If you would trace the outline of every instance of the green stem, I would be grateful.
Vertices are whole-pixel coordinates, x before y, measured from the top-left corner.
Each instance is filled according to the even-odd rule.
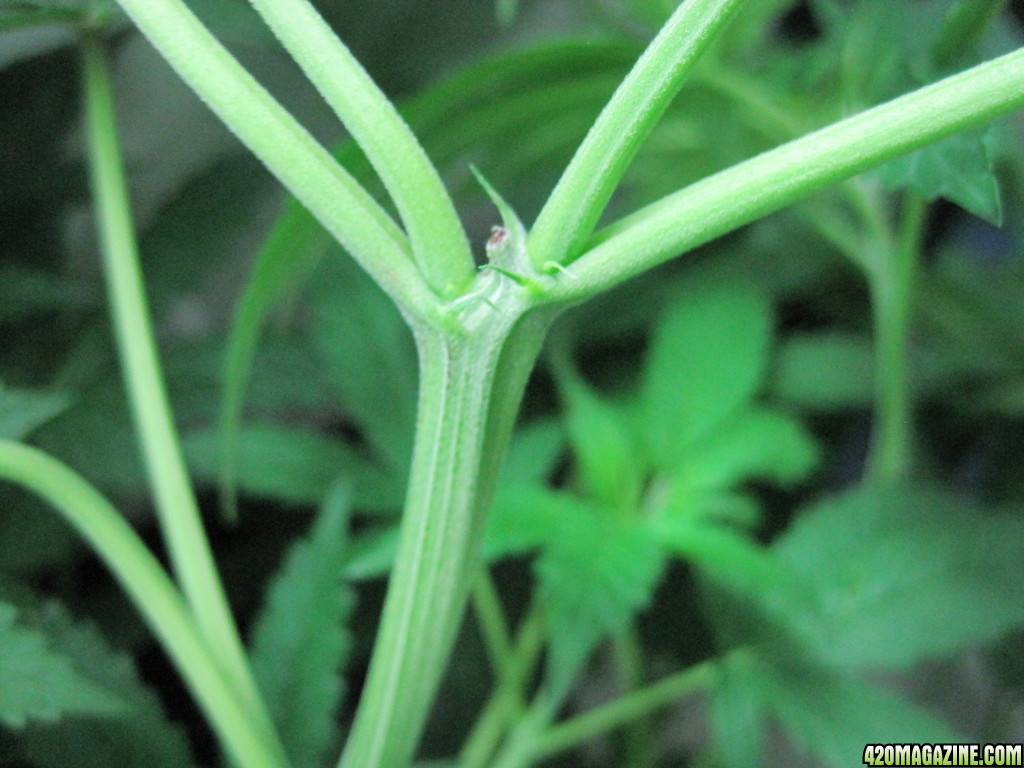
[[[875,413],[876,423],[868,465],[868,479],[874,483],[889,484],[906,478],[911,452],[913,412],[908,370],[907,350],[913,301],[912,292],[925,220],[926,204],[919,195],[909,194],[904,197],[905,205],[897,241],[888,240],[888,248],[881,252],[877,268],[868,272],[875,321],[876,377]]]
[[[811,192],[972,125],[979,124],[1024,103],[1024,49],[1020,49],[815,132],[701,180],[650,205],[595,234],[590,250],[570,266],[568,275],[558,276],[548,295],[554,300],[578,301],[601,292],[667,260],[756,219],[780,209]]]
[[[544,643],[544,622],[539,601],[535,601],[525,619],[518,634],[514,649],[501,669],[499,681],[459,754],[458,768],[486,768],[509,723],[522,714],[524,707],[523,697],[526,684],[536,664]]]
[[[91,178],[97,213],[110,306],[132,411],[162,529],[175,572],[200,629],[254,715],[268,724],[211,552],[183,460],[164,385],[148,311],[116,131],[112,98],[102,41],[87,34],[83,41],[85,90]]]
[[[436,170],[396,109],[309,2],[305,0],[249,0],[363,149],[395,202],[409,234],[415,259],[427,283],[442,297],[449,299],[459,296],[472,282],[475,272],[472,254],[453,204]]]
[[[527,312],[531,301],[525,291],[505,276],[491,270],[477,277],[478,292],[453,306],[450,315],[434,327],[413,323],[420,357],[421,380],[414,454],[399,547],[364,692],[340,766],[344,768],[404,768],[411,760],[461,620],[472,577],[477,573],[479,544],[484,523],[523,388],[552,315],[551,311]]]
[[[530,706],[520,718],[505,740],[503,749],[496,755],[489,768],[526,768],[538,760],[537,745],[542,735],[557,714],[558,705],[556,699],[561,697],[553,697],[547,689],[541,689]]]
[[[605,732],[632,722],[638,718],[675,703],[681,698],[710,685],[714,678],[716,661],[707,661],[678,673],[550,728],[540,736],[534,748],[533,759],[538,760],[559,753],[596,737]]]
[[[498,592],[487,566],[481,562],[478,576],[473,580],[473,605],[483,639],[493,669],[497,674],[508,661],[512,653],[512,646],[507,622]]]
[[[528,247],[534,267],[540,271],[548,262],[567,263],[576,257],[591,234],[622,175],[641,144],[676,94],[706,48],[745,0],[685,0],[672,15],[619,87],[589,132],[542,209],[529,236]]]
[[[207,638],[202,635],[182,597],[160,565],[135,532],[99,492],[66,466],[35,448],[0,440],[0,475],[33,491],[55,506],[92,547],[111,570],[174,662],[228,752],[241,768],[281,768],[287,765],[286,758],[273,730],[265,722],[254,718],[246,702],[239,697],[236,683],[225,674],[222,664],[213,655]]]
[[[617,666],[626,691],[631,692],[641,688],[644,682],[644,658],[643,649],[634,626],[630,627],[628,631],[614,641],[613,648]],[[640,714],[630,723],[626,731],[624,768],[651,768],[655,761],[652,723],[646,714]]]
[[[392,219],[331,155],[274,99],[209,32],[181,0],[118,0],[133,21],[194,91],[348,251],[405,311],[424,315],[436,310],[439,303],[410,258],[409,240]]]

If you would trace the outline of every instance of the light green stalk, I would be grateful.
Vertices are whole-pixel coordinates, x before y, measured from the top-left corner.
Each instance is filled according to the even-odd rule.
[[[180,0],[119,0],[122,7],[185,81],[268,168],[289,189],[394,299],[411,311],[429,311],[438,303],[411,259],[409,241],[386,212],[372,198],[290,114],[241,66]]]
[[[1019,49],[756,156],[669,195],[595,234],[588,251],[570,266],[568,276],[559,277],[550,298],[577,301],[593,296],[676,256],[790,204],[816,190],[973,125],[981,124],[1024,103],[1024,49]]]
[[[83,42],[84,60],[84,83],[89,144],[90,171],[107,282],[111,315],[117,338],[128,396],[159,518],[175,572],[202,633],[241,698],[264,727],[271,727],[260,699],[213,558],[183,460],[164,385],[148,311],[118,142],[109,80],[101,41],[88,35]]]
[[[705,50],[745,0],[684,0],[672,15],[619,87],[590,130],[541,211],[530,234],[528,248],[535,268],[541,270],[548,262],[570,263],[583,248],[633,156],[679,90]]]
[[[438,174],[397,110],[307,0],[249,0],[344,124],[366,154],[396,204],[409,235],[415,260],[427,283],[442,297],[452,299],[461,295],[473,280],[475,269],[469,246],[455,210]]]
[[[72,470],[37,449],[0,439],[0,476],[24,486],[55,506],[109,567],[170,656],[230,755],[241,768],[286,768],[287,761],[273,730],[254,718],[248,703],[239,697],[237,687],[212,652],[207,638],[202,635],[182,597],[160,565],[134,531],[102,495]]]

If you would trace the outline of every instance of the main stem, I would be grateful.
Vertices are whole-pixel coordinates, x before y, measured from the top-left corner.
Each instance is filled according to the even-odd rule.
[[[511,309],[496,296],[494,304],[480,300],[478,306],[466,308],[465,315],[475,318],[471,323],[459,318],[459,329],[415,327],[421,374],[416,440],[400,544],[367,681],[350,737],[339,765],[343,768],[401,768],[410,764],[459,626],[475,570],[483,525],[525,381],[534,362],[547,323],[543,319],[522,317],[522,309]],[[490,280],[507,278],[491,273]]]

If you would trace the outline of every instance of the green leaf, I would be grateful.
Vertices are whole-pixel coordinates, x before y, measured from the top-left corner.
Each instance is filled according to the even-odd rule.
[[[690,488],[708,489],[715,488],[728,488],[748,479],[769,479],[782,484],[790,484],[803,479],[819,460],[817,446],[798,421],[781,413],[762,409],[754,409],[742,412],[696,444],[685,462],[680,465],[674,481]]]
[[[347,555],[344,570],[344,577],[350,581],[357,581],[386,575],[393,566],[398,549],[400,528],[398,524],[388,526],[368,528],[353,534]]]
[[[120,697],[95,682],[83,670],[76,668],[75,660],[66,653],[52,646],[50,637],[42,630],[16,623],[17,611],[11,604],[0,603],[0,722],[15,728],[23,728],[29,720],[53,721],[70,714],[95,714],[109,716],[123,711],[125,703]]]
[[[51,647],[72,659],[76,669],[91,681],[125,702],[125,708],[114,716],[66,716],[57,724],[30,724],[22,737],[22,751],[31,762],[41,768],[63,768],[72,764],[78,768],[184,768],[194,765],[184,730],[167,720],[157,696],[142,683],[131,659],[127,654],[111,648],[103,637],[93,628],[75,623],[68,613],[55,604],[44,605],[36,619],[50,638]]]
[[[570,681],[599,641],[624,630],[633,615],[647,604],[661,574],[664,559],[661,550],[640,522],[614,519],[601,511],[587,508],[581,504],[571,514],[569,506],[556,518],[535,565],[541,599],[546,607],[550,636],[550,652],[547,683],[556,698],[564,694]]]
[[[519,427],[513,436],[502,472],[502,481],[514,481],[544,483],[553,471],[563,449],[564,439],[561,425],[554,419],[535,421]]]
[[[994,172],[994,154],[988,141],[991,131],[988,127],[959,133],[889,162],[878,169],[879,175],[886,187],[892,190],[910,190],[930,201],[940,198],[948,200],[998,227],[1002,221],[1002,208],[1000,190]]]
[[[745,768],[761,765],[764,718],[768,715],[767,703],[759,693],[751,666],[756,663],[752,654],[735,653],[728,656],[717,666],[714,684],[710,689],[709,722],[716,753],[720,759],[723,768]]]
[[[576,462],[576,468],[583,493],[600,505],[620,513],[629,513],[638,504],[644,473],[641,458],[626,424],[614,407],[603,401],[567,364],[556,368],[556,376],[565,406],[565,414],[568,436]]]
[[[770,336],[770,309],[766,298],[750,285],[695,280],[681,296],[656,328],[648,359],[642,393],[643,431],[652,458],[658,468],[672,469],[680,462],[686,450],[750,401],[763,378]]]
[[[1024,567],[1024,517],[1018,514],[992,512],[937,490],[897,488],[885,491],[862,489],[825,501],[803,515],[772,548],[774,556],[795,569],[813,590],[815,601],[809,638],[820,657],[839,667],[898,670],[925,659],[934,658],[998,638],[1011,629],[1024,624]]]
[[[717,613],[721,626],[715,627],[727,645],[800,640],[810,606],[809,587],[800,582],[797,572],[787,563],[772,555],[767,549],[743,534],[725,526],[678,518],[660,517],[651,521],[653,535],[663,547],[678,554],[718,588],[729,594],[726,600],[716,593],[710,597],[720,603],[711,610]]]
[[[346,532],[349,504],[346,491],[336,485],[307,537],[293,545],[283,567],[271,582],[265,605],[254,626],[251,645],[254,674],[272,715],[279,728],[286,750],[295,765],[320,766],[337,730],[334,716],[343,692],[341,673],[352,641],[344,627],[353,606],[353,596],[341,578],[347,549]]]
[[[0,383],[0,437],[15,440],[23,440],[37,428],[69,407],[70,399],[64,394],[34,390],[7,388]]]
[[[753,709],[769,709],[783,725],[795,743],[822,760],[824,765],[842,768],[859,762],[866,744],[903,742],[944,743],[959,741],[959,735],[934,716],[902,698],[854,677],[840,675],[826,668],[797,659],[773,660],[753,654],[741,654],[726,661],[733,686],[739,689],[734,695],[754,699],[744,706]],[[728,763],[729,768],[740,768],[741,763]]]
[[[520,554],[541,546],[558,531],[564,520],[573,520],[580,525],[586,525],[587,517],[580,517],[581,500],[567,493],[553,490],[535,483],[518,481],[505,481],[498,487],[489,517],[483,545],[484,558],[494,560],[513,554]]]
[[[832,410],[840,408],[863,407],[871,402],[873,395],[875,361],[871,340],[864,336],[835,332],[795,335],[782,342],[774,360],[769,386],[775,397],[792,404],[817,410]]]
[[[322,264],[310,290],[314,321],[314,340],[344,406],[354,418],[370,443],[394,467],[406,467],[411,455],[418,378],[416,356],[411,334],[394,305],[383,292],[350,258],[332,258]]]
[[[403,480],[358,454],[347,444],[314,431],[295,427],[264,425],[247,425],[237,434],[238,486],[244,493],[292,504],[319,504],[334,481],[344,479],[353,489],[353,501],[360,509],[389,513],[401,508],[403,493]],[[189,435],[184,444],[189,466],[197,480],[215,484],[220,476],[220,433],[210,430]]]

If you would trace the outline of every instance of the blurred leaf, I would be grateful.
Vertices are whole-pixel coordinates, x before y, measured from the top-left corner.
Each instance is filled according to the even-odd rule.
[[[393,566],[398,548],[400,527],[397,523],[386,527],[376,527],[364,529],[354,533],[348,550],[344,568],[345,579],[353,581],[379,577],[387,574]]]
[[[354,489],[353,502],[359,509],[390,512],[401,508],[404,491],[404,478],[393,476],[379,466],[360,456],[347,444],[314,431],[301,428],[265,425],[246,425],[237,435],[238,472],[237,483],[242,491],[254,496],[295,504],[319,504],[332,484],[342,478]],[[211,430],[192,434],[185,440],[185,450],[189,465],[197,480],[215,484],[219,477],[220,445],[219,434]]]
[[[758,670],[750,668],[756,663],[750,653],[732,653],[717,665],[715,681],[710,690],[709,718],[712,737],[722,768],[747,768],[761,765],[764,720],[768,713],[767,703],[756,688],[754,675]]]
[[[22,440],[37,428],[69,407],[70,399],[64,394],[49,392],[8,388],[0,384],[0,437],[15,440]]]
[[[907,190],[915,192],[930,201],[943,197],[979,217],[999,227],[1002,220],[1002,207],[999,187],[994,174],[994,157],[987,138],[990,132],[987,127],[959,133],[891,161],[877,170],[885,186],[892,190]]]
[[[799,575],[790,565],[747,536],[726,526],[672,517],[664,517],[653,520],[652,531],[661,546],[679,555],[715,586],[705,603],[716,625],[715,630],[726,647],[756,643],[788,647],[801,642],[812,603],[811,586],[801,582]]]
[[[800,517],[772,548],[774,557],[794,568],[813,589],[815,600],[811,640],[820,656],[839,668],[897,669],[995,639],[1024,623],[1024,566],[1024,516],[983,509],[940,491],[924,489],[894,489],[886,491],[858,490],[822,502]]]
[[[740,413],[693,446],[676,474],[676,481],[692,488],[729,488],[744,480],[755,479],[768,479],[780,484],[791,484],[804,478],[817,463],[818,455],[817,446],[798,421],[781,413],[762,409],[752,409]]]
[[[561,524],[562,519],[573,520],[582,525],[586,522],[586,517],[580,517],[580,500],[567,493],[553,490],[534,483],[507,481],[500,484],[490,512],[483,547],[484,555],[487,560],[494,560],[513,554],[520,554],[542,546]]]
[[[599,641],[624,630],[633,614],[648,604],[662,571],[663,554],[641,523],[614,518],[580,504],[573,511],[568,507],[556,518],[535,564],[539,593],[547,609],[550,643],[547,683],[556,698],[562,695],[579,668]]]
[[[33,443],[46,452],[64,461],[98,487],[108,493],[121,494],[136,492],[144,486],[145,478],[136,441],[135,431],[128,410],[121,381],[116,370],[97,375],[90,386],[75,393],[75,399],[66,409],[40,427],[33,435]]]
[[[335,258],[324,263],[310,290],[314,319],[314,337],[317,347],[345,408],[353,417],[372,446],[394,467],[406,467],[411,455],[418,380],[416,355],[410,331],[390,300],[350,258]]]
[[[598,397],[567,363],[556,368],[556,376],[565,406],[565,417],[568,435],[576,463],[576,468],[583,493],[601,505],[618,512],[629,512],[639,502],[644,470],[632,436],[627,430],[627,425],[615,408]]]
[[[908,90],[913,83],[911,67],[926,65],[925,53],[941,19],[936,19],[935,3],[893,3],[886,0],[861,0],[851,3],[840,0],[812,0],[811,5],[819,22],[824,26],[826,43],[821,54],[831,57],[840,74],[845,111],[857,111]]]
[[[935,717],[902,698],[856,678],[842,675],[799,659],[771,660],[748,651],[728,657],[726,663],[728,684],[734,687],[732,695],[742,703],[747,712],[771,711],[784,726],[793,740],[828,766],[843,768],[861,759],[865,744],[907,742],[930,743],[947,743],[961,740],[956,733]],[[740,758],[733,745],[721,745],[722,756]],[[740,768],[751,763],[726,762],[727,768]],[[742,741],[749,745],[748,734]]]
[[[82,675],[125,702],[125,709],[114,716],[91,717],[78,715],[64,718],[55,725],[31,724],[24,734],[23,751],[32,762],[42,768],[63,768],[72,764],[78,768],[186,768],[194,765],[183,728],[167,720],[157,696],[143,684],[129,656],[110,647],[102,636],[93,628],[75,623],[65,610],[54,604],[44,606],[39,618],[41,626],[49,636],[53,649],[65,653]]]
[[[517,428],[513,436],[502,472],[502,480],[544,483],[553,471],[563,449],[564,439],[561,425],[556,420],[538,420]]]
[[[705,436],[749,401],[760,384],[764,373],[770,337],[770,311],[767,300],[754,288],[744,284],[695,281],[680,296],[676,305],[670,309],[657,326],[648,356],[643,391],[643,431],[653,460],[658,468],[672,469],[677,465],[685,448]]]
[[[88,713],[109,716],[123,711],[125,703],[121,697],[97,683],[88,673],[88,668],[77,668],[74,657],[54,646],[52,638],[42,629],[28,627],[16,622],[17,610],[10,604],[0,602],[0,721],[9,726],[23,729],[29,720],[55,721],[67,715]]]
[[[335,713],[343,693],[342,672],[351,644],[345,625],[354,603],[353,593],[343,584],[342,569],[346,556],[349,501],[342,486],[334,486],[308,536],[292,546],[284,565],[271,582],[264,607],[253,628],[251,644],[254,675],[280,731],[287,752],[295,765],[320,766],[337,732]]]
[[[265,206],[271,201],[274,189],[264,168],[253,157],[220,157],[183,178],[149,220],[140,236],[140,245],[147,290],[155,317],[164,322],[175,322],[196,335],[196,327],[212,321],[202,316],[202,311],[220,310],[219,304],[205,305],[197,299],[217,285],[226,264],[248,256],[254,237],[258,237],[264,229]],[[198,317],[191,320],[193,328],[186,326],[190,307]],[[235,5],[233,0],[224,5]]]

